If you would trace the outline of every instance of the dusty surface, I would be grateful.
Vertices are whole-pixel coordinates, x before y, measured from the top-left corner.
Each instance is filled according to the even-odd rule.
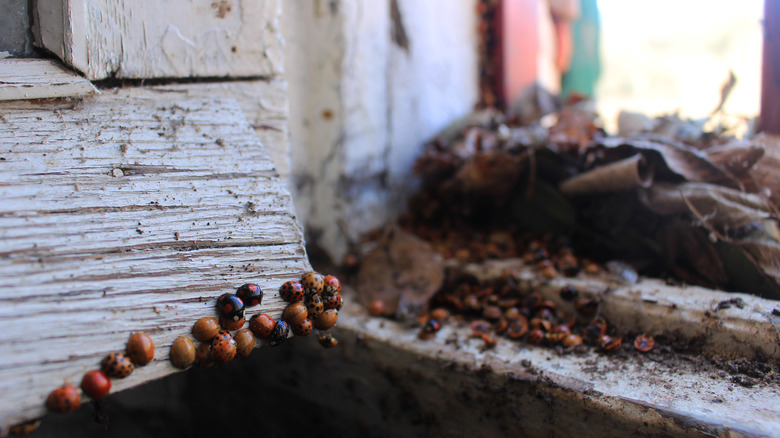
[[[351,302],[335,333],[341,343],[333,349],[322,349],[312,337],[294,339],[280,347],[256,350],[249,358],[206,370],[196,369],[108,398],[106,407],[111,425],[106,433],[92,419],[93,407],[86,407],[72,416],[47,416],[36,436],[163,436],[196,434],[285,436],[307,434],[354,436],[647,436],[729,436],[734,433],[751,436],[780,434],[776,401],[780,393],[775,377],[767,377],[750,389],[732,380],[735,375],[708,359],[663,348],[645,355],[626,349],[610,355],[589,349],[564,355],[557,350],[501,340],[494,350],[481,351],[482,340],[470,337],[468,327],[453,322],[428,342],[416,339],[417,329],[403,327],[392,321],[367,316]]]
[[[43,402],[50,391],[67,381],[77,385],[85,372],[97,368],[102,356],[121,349],[132,332],[146,331],[156,344],[156,360],[124,379],[114,381],[112,391],[119,391],[178,371],[168,363],[168,348],[177,337],[188,334],[196,318],[213,315],[214,298],[251,280],[270,292],[285,281],[297,278],[308,268],[301,229],[294,214],[290,195],[234,99],[177,98],[129,89],[82,101],[5,103],[0,108],[0,274],[0,383],[0,427],[44,414]],[[277,294],[269,294],[259,309],[276,317],[285,305]]]

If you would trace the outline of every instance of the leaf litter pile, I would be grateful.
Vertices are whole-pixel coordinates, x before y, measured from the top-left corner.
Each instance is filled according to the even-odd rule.
[[[480,110],[445,130],[427,146],[413,168],[420,184],[409,200],[408,209],[383,231],[372,234],[355,281],[360,300],[372,313],[418,323],[422,339],[435,335],[441,320],[452,314],[465,315],[475,336],[484,338],[486,349],[495,344],[495,335],[568,349],[585,343],[609,352],[622,348],[615,329],[599,318],[594,304],[576,297],[576,291],[560,291],[576,302],[577,315],[568,315],[534,293],[534,286],[507,270],[489,280],[479,280],[462,269],[468,263],[489,264],[495,260],[518,259],[535,268],[539,283],[555,278],[610,272],[626,282],[636,282],[639,275],[664,279],[671,284],[692,284],[720,290],[750,293],[770,299],[780,299],[780,232],[777,226],[780,190],[780,148],[772,146],[772,139],[761,135],[739,140],[723,127],[703,130],[704,121],[684,120],[674,115],[652,119],[630,112],[620,116],[618,136],[607,135],[589,101],[573,101],[543,118],[511,116],[492,109]],[[653,348],[653,338],[642,334],[623,343],[643,352]]]

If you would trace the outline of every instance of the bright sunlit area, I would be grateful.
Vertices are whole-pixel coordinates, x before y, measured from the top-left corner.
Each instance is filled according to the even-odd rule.
[[[763,0],[710,0],[659,0],[648,2],[633,0],[599,0],[602,22],[602,73],[597,90],[598,108],[608,130],[614,132],[618,112],[623,109],[639,112],[652,116],[677,112],[683,117],[698,119],[707,117],[718,105],[721,86],[729,78],[729,71],[733,72],[737,81],[722,112],[733,120],[755,117],[759,113],[761,68]]]

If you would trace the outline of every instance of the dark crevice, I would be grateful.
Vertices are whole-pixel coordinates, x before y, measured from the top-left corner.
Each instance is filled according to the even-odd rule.
[[[111,78],[92,81],[93,85],[102,90],[104,89],[149,86],[172,85],[181,84],[210,83],[235,82],[245,82],[261,80],[264,81],[271,81],[279,78],[279,76],[273,75],[256,75],[258,76],[234,77],[227,76],[213,77],[202,77],[170,78],[139,79],[117,78]]]

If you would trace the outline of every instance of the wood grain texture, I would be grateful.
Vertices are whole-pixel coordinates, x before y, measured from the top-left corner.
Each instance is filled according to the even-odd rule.
[[[276,76],[282,72],[282,41],[279,35],[280,0],[223,0],[200,2],[185,0],[158,2],[149,0],[130,2],[118,0],[70,0],[64,3],[53,0],[38,0],[35,35],[38,44],[53,52],[69,65],[82,72],[91,80],[110,78],[217,77],[237,77]]]
[[[173,100],[184,98],[209,98],[215,96],[235,99],[247,120],[272,160],[283,181],[289,183],[290,167],[290,150],[289,145],[287,83],[281,79],[251,80],[201,83],[171,84],[143,87],[136,90],[135,94],[159,98],[166,94]]]
[[[250,280],[268,292],[263,304],[247,313],[267,312],[277,318],[284,304],[275,292],[281,282],[299,277],[308,267],[301,230],[293,211],[291,197],[234,99],[196,99],[162,93],[156,97],[135,89],[117,91],[83,101],[46,103],[11,102],[0,104],[0,325],[0,393],[0,427],[43,414],[46,394],[66,380],[78,385],[84,372],[98,367],[100,359],[109,352],[122,350],[131,333],[145,330],[158,348],[154,361],[123,380],[114,380],[112,393],[178,371],[168,363],[168,349],[175,338],[188,334],[196,318],[213,315],[215,298]]]
[[[0,101],[48,98],[75,97],[84,96],[98,93],[97,89],[87,80],[66,69],[56,61],[40,59],[0,59]]]

